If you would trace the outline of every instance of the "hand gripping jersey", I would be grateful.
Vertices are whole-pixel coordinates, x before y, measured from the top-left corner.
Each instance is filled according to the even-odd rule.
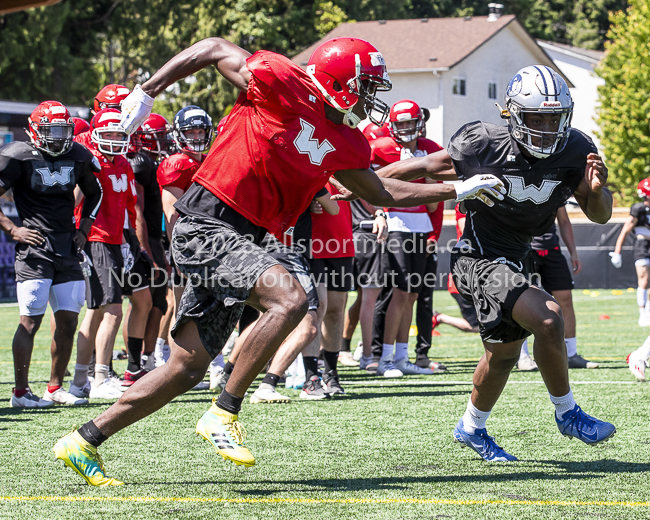
[[[4,190],[14,189],[14,198],[19,217],[25,227],[41,231],[44,235],[48,235],[55,253],[65,255],[71,254],[72,240],[75,230],[74,217],[74,189],[78,184],[85,196],[83,207],[78,209],[77,222],[81,217],[94,219],[98,213],[102,199],[101,190],[94,173],[100,170],[99,164],[90,152],[75,142],[67,153],[54,157],[38,150],[31,143],[19,142],[11,142],[0,148],[0,185]]]
[[[304,71],[283,56],[267,51],[258,51],[246,61],[251,77],[247,91],[241,93],[229,116],[227,123],[195,177],[197,182],[253,223],[266,229],[277,236],[295,224],[299,215],[308,207],[315,194],[326,184],[331,175],[340,170],[368,168],[370,163],[370,148],[361,131],[330,122],[325,115],[325,109],[321,94]]]
[[[134,154],[128,154],[126,158],[130,163],[136,182],[142,186],[144,191],[144,217],[146,224],[149,237],[153,239],[160,239],[162,236],[162,217],[163,213],[160,189],[157,179],[157,164],[150,156],[143,152],[139,152]]]
[[[176,187],[181,189],[185,193],[191,185],[195,174],[199,169],[202,163],[195,160],[189,156],[183,153],[177,153],[163,160],[159,166],[157,171],[158,183],[161,188],[170,187]]]
[[[635,235],[641,235],[650,238],[650,207],[645,205],[643,202],[633,204],[630,210],[630,215],[638,220],[634,230]]]
[[[135,213],[135,207],[137,196],[133,171],[128,161],[122,156],[114,156],[114,162],[108,161],[97,149],[91,149],[92,153],[97,159],[101,167],[100,171],[95,174],[102,187],[103,195],[103,202],[90,232],[87,237],[88,241],[99,242],[121,245],[123,241],[123,232],[127,215],[132,227],[136,228]],[[80,208],[76,207],[75,215],[79,214]]]
[[[494,207],[489,207],[479,200],[468,200],[463,203],[467,216],[465,228],[460,244],[468,256],[492,259],[502,258],[518,262],[524,259],[529,251],[532,237],[545,233],[555,220],[557,210],[575,191],[584,176],[587,154],[597,152],[592,141],[580,131],[572,129],[568,142],[563,151],[544,159],[530,160],[523,156],[517,144],[511,137],[508,128],[482,122],[473,122],[462,127],[451,139],[448,150],[459,178],[464,180],[479,174],[493,174],[503,182],[507,191],[503,201],[495,201]]]

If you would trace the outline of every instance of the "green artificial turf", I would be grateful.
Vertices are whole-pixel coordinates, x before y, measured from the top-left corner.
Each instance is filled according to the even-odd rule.
[[[296,390],[285,391],[295,400],[285,405],[244,405],[240,418],[248,432],[247,443],[258,464],[247,470],[225,462],[194,431],[196,421],[208,407],[212,393],[192,391],[110,439],[100,448],[109,474],[125,481],[124,487],[92,488],[59,461],[55,462],[51,448],[58,438],[97,415],[110,404],[96,401],[85,407],[22,411],[8,407],[13,380],[11,342],[18,318],[18,307],[0,307],[0,519],[229,519],[433,519],[535,519],[650,518],[650,499],[647,485],[650,474],[650,427],[648,421],[648,386],[632,379],[624,357],[643,342],[650,330],[638,327],[635,293],[602,290],[586,293],[575,291],[579,353],[602,364],[598,370],[571,370],[574,396],[586,412],[615,423],[619,431],[609,443],[594,447],[561,437],[553,419],[553,409],[539,373],[522,373],[515,370],[488,423],[488,430],[505,449],[521,459],[514,463],[485,463],[473,452],[453,444],[451,433],[467,402],[473,369],[482,351],[478,337],[441,325],[430,356],[447,364],[448,374],[390,380],[370,376],[357,369],[340,367],[340,375],[347,394],[324,402],[301,401]],[[31,373],[32,389],[42,396],[49,371],[49,324],[47,315],[36,342]],[[459,316],[455,303],[446,292],[435,293],[436,310]]]

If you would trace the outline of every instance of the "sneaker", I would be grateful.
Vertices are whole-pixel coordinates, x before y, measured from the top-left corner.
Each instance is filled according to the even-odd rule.
[[[40,398],[31,392],[32,391],[28,388],[26,393],[21,397],[15,397],[15,387],[12,391],[12,396],[10,402],[10,406],[16,408],[45,408],[53,405],[55,403],[52,401],[47,401]]]
[[[563,435],[570,438],[576,438],[587,444],[597,444],[605,441],[612,437],[616,432],[616,428],[613,424],[599,420],[583,412],[579,406],[575,405],[573,409],[567,412],[559,419],[555,416],[559,431]]]
[[[447,371],[447,367],[443,364],[439,362],[435,362],[427,357],[416,359],[415,365],[421,368],[426,368],[430,369],[434,373],[443,373]]]
[[[352,353],[349,351],[341,351],[338,356],[338,362],[344,366],[348,366],[355,367],[359,365],[359,361],[356,361],[353,357]]]
[[[363,355],[363,342],[359,341],[353,355],[353,359],[356,361],[360,361]]]
[[[78,431],[75,431],[70,434],[65,436],[58,441],[53,448],[55,459],[63,460],[66,466],[70,467],[91,485],[96,486],[105,486],[122,485],[123,482],[107,477],[103,461],[96,448],[82,438]]]
[[[495,442],[494,438],[488,435],[485,428],[475,430],[475,434],[469,434],[464,429],[462,416],[453,432],[454,441],[461,444],[464,447],[469,447],[481,456],[485,460],[491,462],[497,462],[518,461],[516,457],[507,453]]]
[[[210,380],[209,389],[215,392],[220,392],[225,388],[230,377],[230,375],[224,371],[219,372],[213,377],[212,372],[210,376]]]
[[[330,398],[330,396],[324,389],[318,376],[312,376],[303,386],[303,388],[299,396],[301,399],[314,400],[318,400]]]
[[[47,389],[43,397],[43,401],[50,401],[57,404],[70,405],[75,406],[88,404],[88,400],[85,398],[80,398],[61,387],[51,393]]]
[[[138,380],[145,376],[147,373],[147,371],[141,369],[136,372],[132,372],[128,370],[125,371],[123,380],[120,381],[120,387],[127,388],[131,386]]]
[[[538,367],[536,363],[530,355],[523,355],[519,360],[517,364],[517,368],[522,371],[537,371]]]
[[[424,368],[420,367],[413,363],[409,362],[408,358],[404,358],[394,363],[395,368],[399,371],[404,375],[433,375],[434,373],[430,368]],[[384,377],[390,377],[389,375]]]
[[[290,398],[279,393],[271,384],[261,383],[255,392],[251,396],[250,403],[254,404],[267,403],[287,403],[291,401]]]
[[[156,368],[165,364],[169,358],[170,354],[170,347],[168,344],[164,344],[161,349],[157,347],[154,353],[154,364]]]
[[[386,359],[380,359],[376,371],[376,375],[388,378],[398,378],[403,377],[404,374],[398,369],[394,365],[392,358]]]
[[[359,369],[364,370],[368,370],[368,366],[373,363],[372,362],[372,356],[368,356],[368,357],[363,356],[360,358]],[[375,369],[376,371],[376,367],[375,365]]]
[[[90,380],[87,380],[85,385],[81,387],[76,386],[73,381],[70,383],[69,392],[73,395],[80,398],[88,398],[90,393],[91,385]]]
[[[101,384],[95,387],[91,386],[89,394],[89,399],[110,399],[115,400],[120,398],[122,394],[121,390],[117,388],[110,378],[106,378]]]
[[[150,355],[145,354],[141,355],[141,369],[145,370],[145,371],[149,372],[156,368],[155,361],[155,357],[154,353],[148,354]]]
[[[645,369],[647,366],[647,360],[638,354],[636,350],[628,355],[626,361],[632,374],[638,380],[642,382],[646,382],[645,373]]]
[[[211,408],[199,419],[196,428],[196,433],[211,443],[224,460],[229,460],[233,462],[237,465],[243,465],[248,468],[255,464],[255,460],[249,450],[245,447],[244,442],[246,436],[246,432],[242,424],[237,420],[238,416],[217,407],[216,403],[216,399],[213,399]]]
[[[585,359],[578,354],[576,354],[568,358],[568,368],[581,368],[594,369],[599,367],[599,364],[595,362],[589,361]]]
[[[346,394],[340,383],[338,373],[334,370],[332,370],[326,373],[325,372],[322,382],[323,387],[325,392],[331,396],[338,394]]]
[[[376,373],[379,364],[379,360],[376,360],[372,357],[370,362],[369,362],[365,368],[366,371],[370,373]]]
[[[193,390],[208,390],[210,387],[210,382],[206,381],[202,381],[193,387]]]

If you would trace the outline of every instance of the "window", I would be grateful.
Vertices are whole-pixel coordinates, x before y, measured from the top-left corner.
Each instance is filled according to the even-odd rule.
[[[497,84],[493,82],[489,82],[488,85],[488,98],[491,99],[497,99]]]
[[[454,80],[452,92],[455,95],[465,96],[466,94],[466,79],[456,78]]]

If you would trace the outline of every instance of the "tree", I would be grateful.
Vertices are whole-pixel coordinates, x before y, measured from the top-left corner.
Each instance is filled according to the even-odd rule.
[[[611,25],[606,46],[606,55],[596,71],[606,82],[599,89],[600,109],[599,114],[600,138],[608,163],[610,181],[622,202],[629,203],[635,199],[637,182],[650,175],[650,97],[648,93],[650,82],[650,0],[631,0],[630,8],[611,15]]]

